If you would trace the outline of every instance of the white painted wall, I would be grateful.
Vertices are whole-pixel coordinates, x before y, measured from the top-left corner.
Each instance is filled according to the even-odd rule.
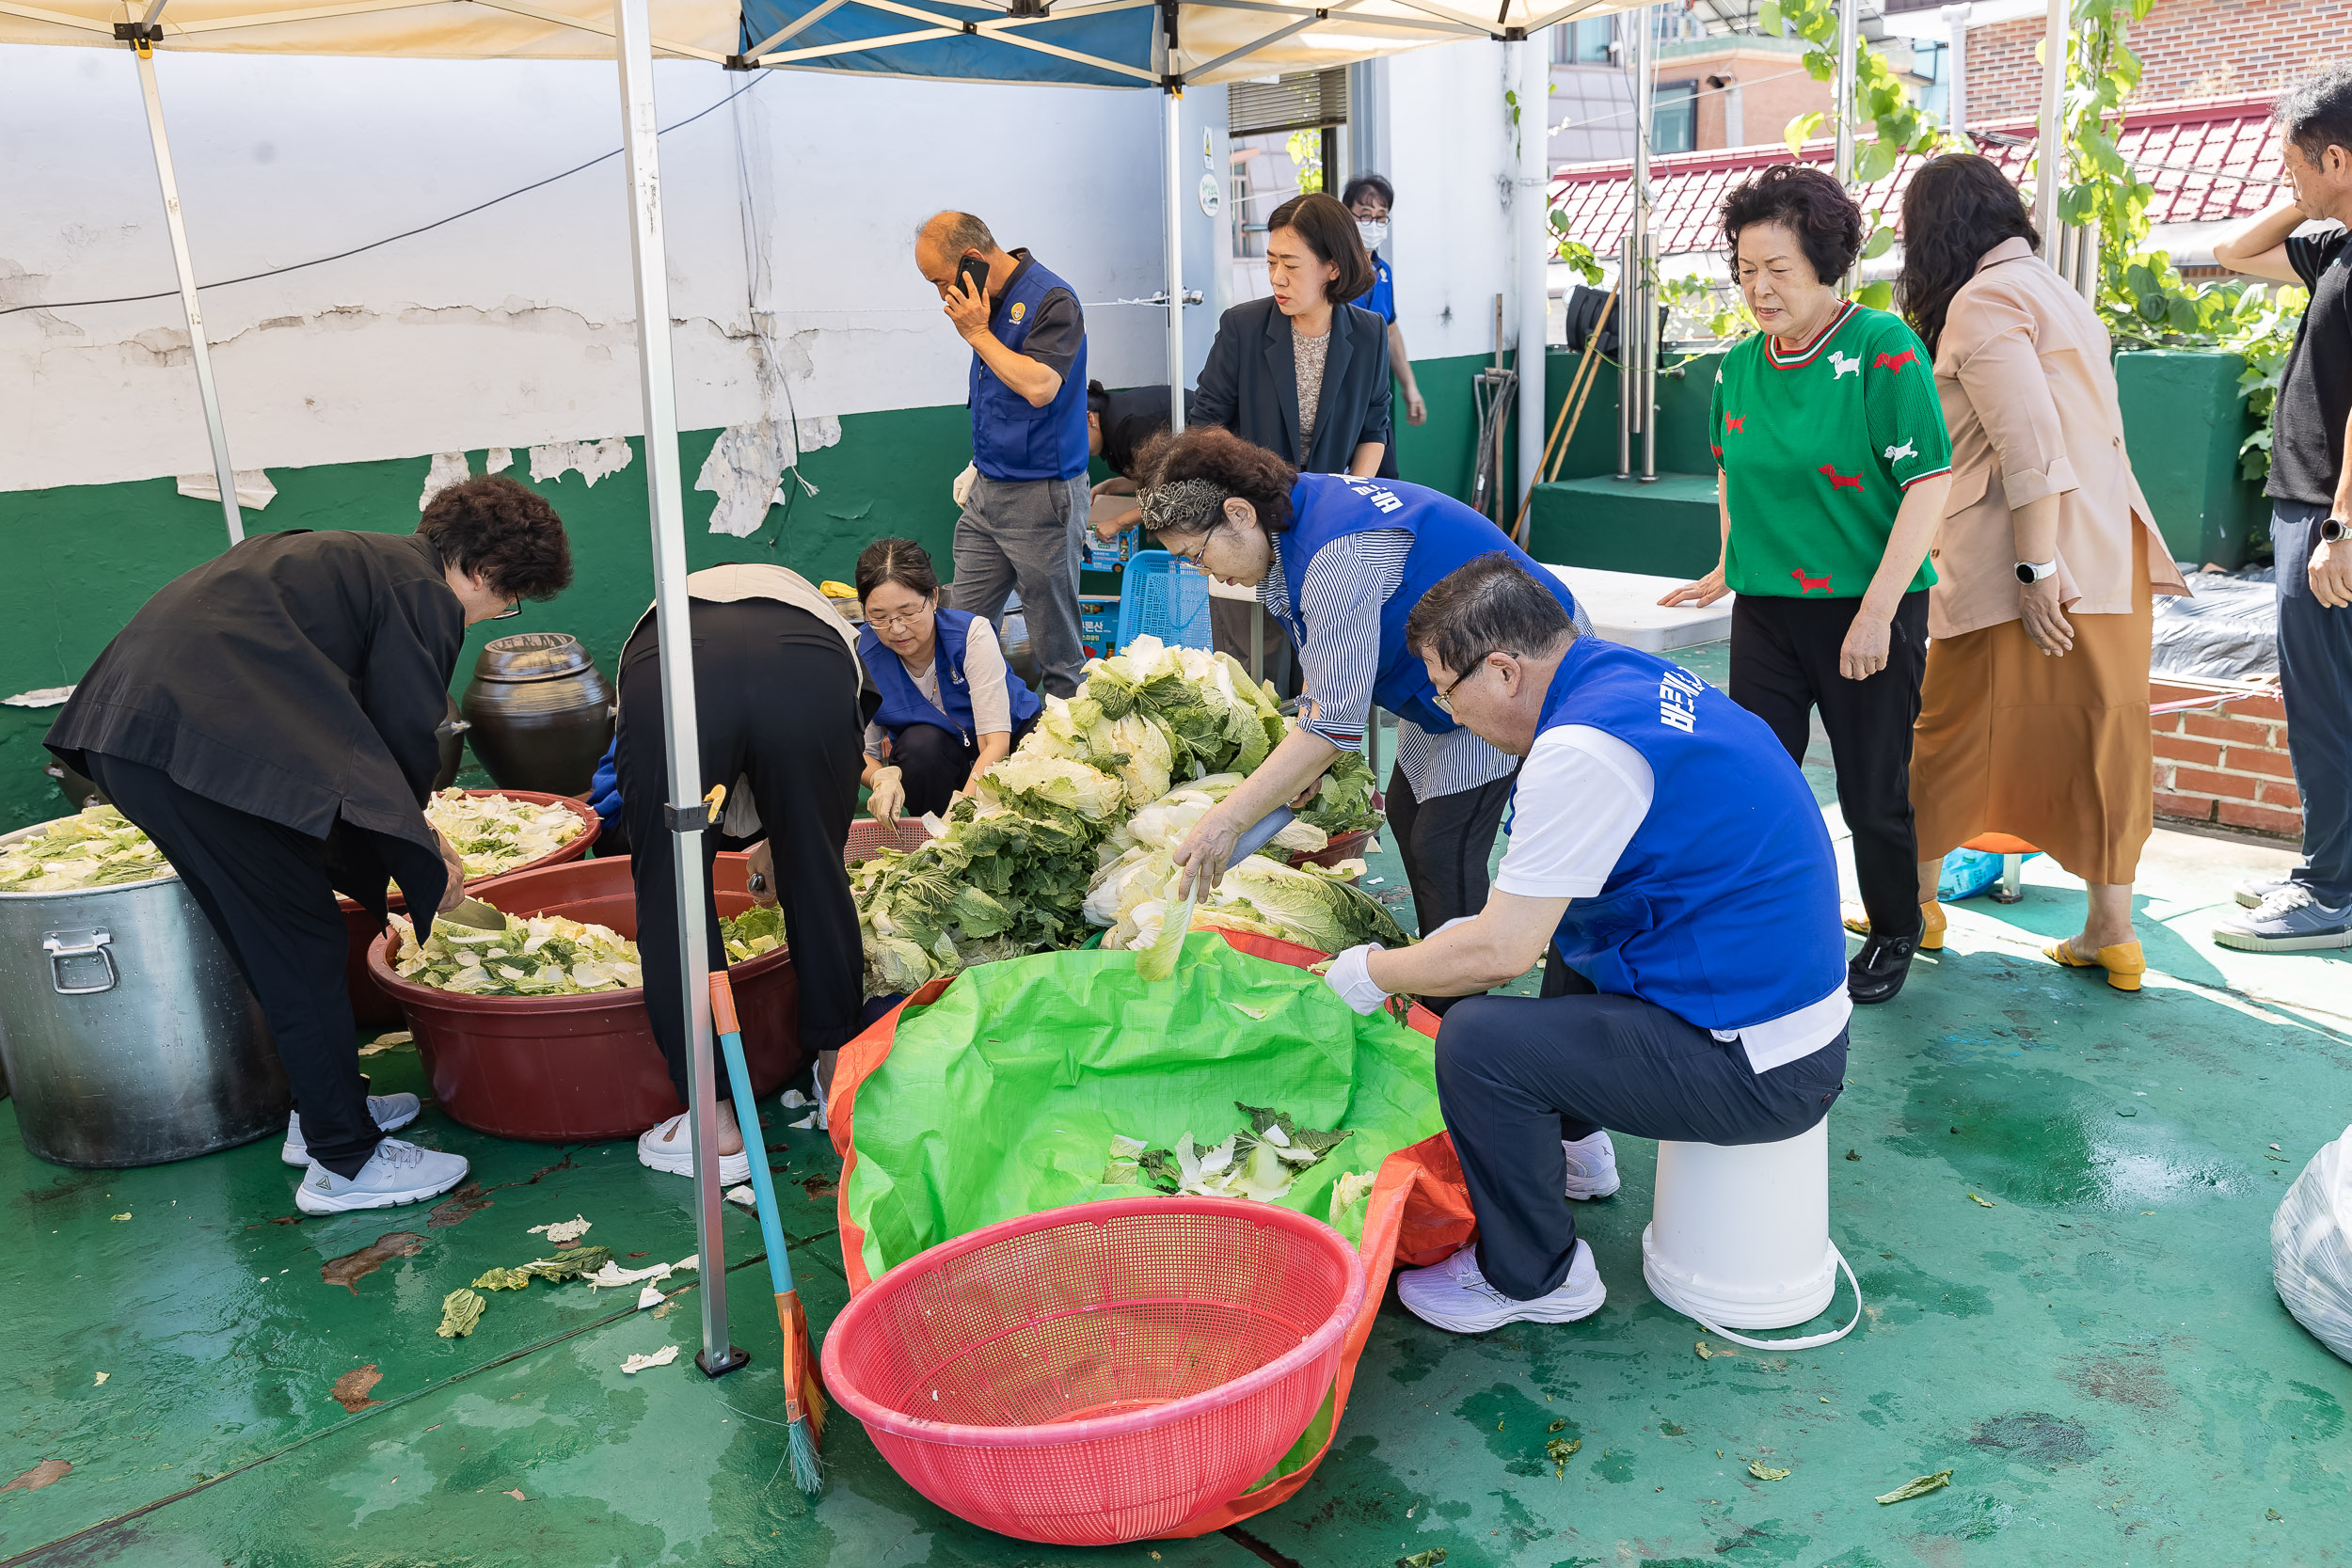
[[[671,125],[752,81],[747,96],[662,140],[681,423],[690,429],[755,420],[763,410],[744,247],[744,188],[768,255],[756,286],[797,417],[962,402],[967,356],[911,261],[914,225],[945,205],[978,211],[1007,245],[1028,245],[1089,303],[1151,294],[1160,286],[1160,105],[1154,92],[926,84],[810,73],[730,74],[697,63],[659,67],[662,123]],[[208,331],[237,467],[297,466],[640,433],[641,419],[618,158],[526,196],[363,256],[205,293]],[[327,255],[443,217],[618,147],[614,71],[602,64],[310,59],[164,53],[157,61],[199,280],[223,279]],[[0,47],[0,306],[170,291],[174,280],[134,68],[122,52]],[[0,315],[0,491],[209,470],[180,305],[172,293],[152,302]],[[1159,311],[1096,304],[1089,311],[1091,373],[1114,386],[1164,376]]]
[[[1516,143],[1503,94],[1514,87],[1506,46],[1486,41],[1467,41],[1401,54],[1384,63],[1391,179],[1397,192],[1390,246],[1401,325],[1414,359],[1493,353],[1495,295],[1504,295],[1504,347],[1516,342],[1515,275],[1511,250],[1509,178],[1516,168]]]

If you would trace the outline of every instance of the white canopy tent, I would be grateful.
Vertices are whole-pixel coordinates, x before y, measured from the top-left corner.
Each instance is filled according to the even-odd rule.
[[[1182,181],[1176,103],[1185,87],[1345,64],[1438,42],[1485,37],[1517,48],[1519,103],[1532,108],[1517,174],[1520,313],[1519,467],[1523,487],[1543,450],[1545,270],[1551,245],[1544,206],[1549,60],[1542,31],[1556,22],[1645,8],[1632,0],[1502,0],[1477,14],[1437,0],[1347,0],[1313,7],[1263,0],[1100,0],[1051,8],[1050,0],[1009,0],[1002,7],[901,0],[0,0],[0,43],[126,46],[136,59],[229,540],[243,538],[236,491],[151,58],[152,50],[456,58],[616,59],[639,324],[644,434],[674,832],[691,835],[706,829],[687,619],[685,536],[670,333],[670,318],[652,62],[657,55],[705,60],[732,69],[796,68],[922,77],[1157,88],[1166,96],[1167,331],[1174,421],[1183,423]],[[716,1148],[701,855],[676,856],[683,990],[690,1012],[691,1117],[697,1150]],[[714,1374],[741,1363],[728,1340],[716,1161],[697,1161],[705,1370]],[[2067,0],[2049,0],[2051,81],[2062,80]],[[2058,93],[2045,90],[2044,146],[2055,144]]]

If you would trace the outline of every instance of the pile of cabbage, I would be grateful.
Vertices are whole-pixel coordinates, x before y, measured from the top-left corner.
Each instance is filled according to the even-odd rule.
[[[427,821],[449,840],[461,858],[468,880],[500,875],[556,851],[586,830],[580,814],[561,802],[537,803],[497,794],[474,795],[453,786],[432,795],[423,806]]]
[[[394,912],[389,919],[399,938],[391,967],[401,978],[457,994],[523,997],[543,997],[635,989],[643,984],[637,944],[606,927],[547,914],[525,919],[510,915],[502,931],[479,930],[437,920],[421,941],[407,916]],[[784,927],[780,910],[755,907],[721,923],[721,933],[731,962],[744,961],[784,944]]]
[[[92,805],[73,816],[54,820],[0,851],[0,893],[36,893],[106,887],[175,875],[159,849],[112,805]]]
[[[1092,662],[1075,698],[1045,698],[1043,715],[1020,748],[982,775],[976,796],[959,801],[945,818],[926,818],[934,837],[909,852],[887,851],[850,869],[852,895],[860,915],[867,996],[903,994],[970,965],[1079,944],[1093,927],[1107,927],[1106,948],[1148,947],[1168,932],[1167,963],[1188,923],[1169,920],[1174,866],[1168,857],[1202,815],[1265,758],[1290,730],[1269,686],[1255,684],[1231,657],[1165,644],[1146,636],[1115,657]],[[1349,885],[1364,865],[1354,860],[1330,870],[1290,868],[1288,856],[1323,850],[1333,836],[1379,827],[1370,767],[1351,752],[1339,758],[1295,820],[1262,854],[1232,869],[1195,913],[1198,923],[1264,932],[1328,951],[1368,940],[1401,945],[1405,936],[1382,906]]]

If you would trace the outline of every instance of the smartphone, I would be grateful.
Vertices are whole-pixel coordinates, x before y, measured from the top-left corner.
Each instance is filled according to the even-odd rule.
[[[965,256],[960,262],[958,272],[961,284],[968,293],[984,299],[987,293],[989,265],[985,260],[976,256]]]

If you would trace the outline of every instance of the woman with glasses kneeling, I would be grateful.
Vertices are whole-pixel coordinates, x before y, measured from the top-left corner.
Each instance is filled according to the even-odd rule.
[[[1215,884],[1248,828],[1314,784],[1343,752],[1359,748],[1375,703],[1398,716],[1397,761],[1388,786],[1387,809],[1424,935],[1484,906],[1488,864],[1517,762],[1456,723],[1449,699],[1405,643],[1405,622],[1428,588],[1474,558],[1502,554],[1545,586],[1583,626],[1565,584],[1514,546],[1490,520],[1442,493],[1405,483],[1298,471],[1281,458],[1218,427],[1201,426],[1168,439],[1147,455],[1141,498],[1144,524],[1165,546],[1227,581],[1258,587],[1260,601],[1298,648],[1305,697],[1299,726],[1198,826],[1174,855],[1204,884]]]
[[[898,816],[942,812],[1033,728],[1042,705],[1039,697],[1009,669],[991,622],[969,613],[939,607],[939,583],[928,552],[910,540],[888,537],[866,546],[857,562],[853,580],[866,619],[858,650],[882,705],[866,728],[863,776],[873,818],[888,824]]]

